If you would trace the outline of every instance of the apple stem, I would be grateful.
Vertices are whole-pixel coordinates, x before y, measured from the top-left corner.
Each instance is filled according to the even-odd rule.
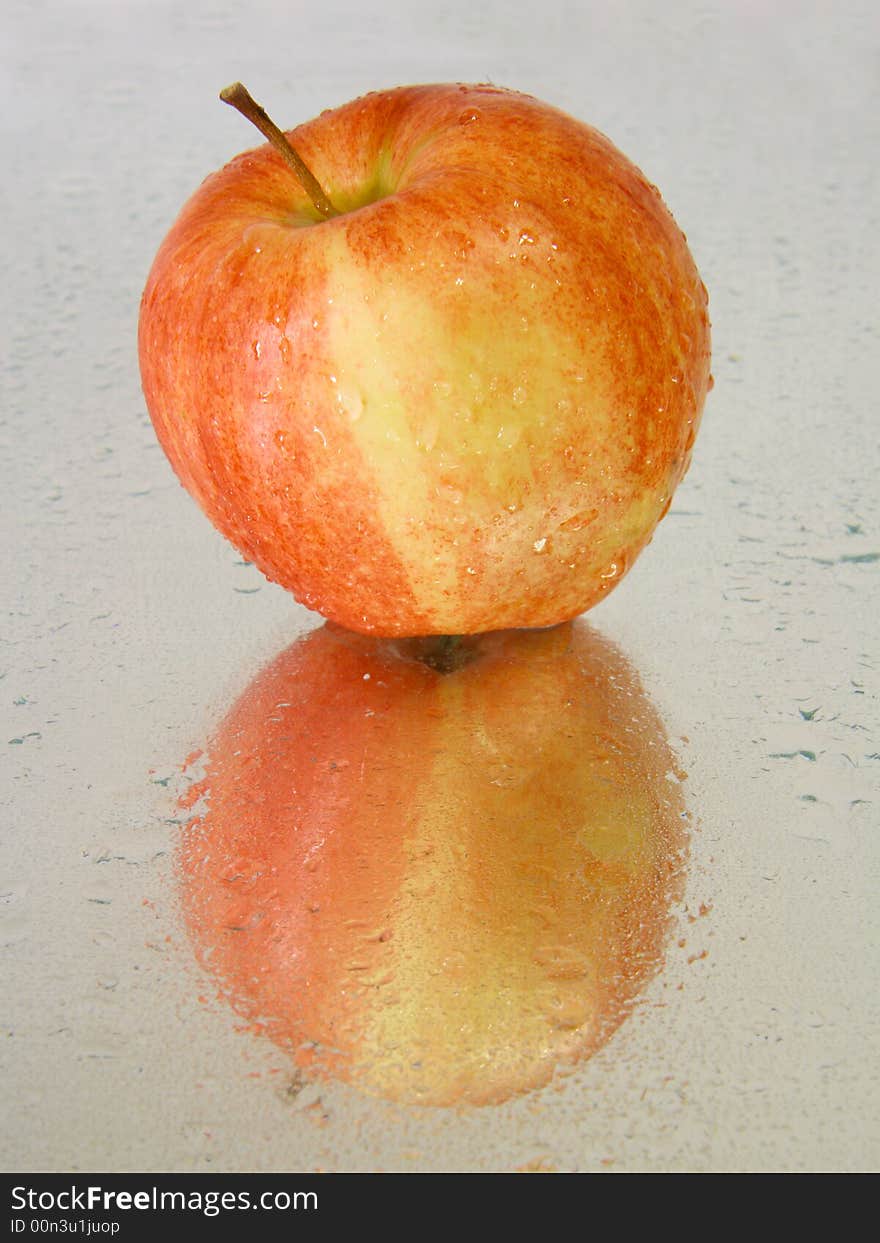
[[[472,661],[477,654],[472,645],[463,642],[464,636],[458,635],[438,635],[413,640],[414,654],[425,665],[441,674],[453,673]]]
[[[236,82],[220,91],[220,99],[235,108],[258,128],[294,171],[302,187],[306,191],[316,210],[326,219],[339,214],[320,184],[285,135],[274,123],[261,106],[257,104],[243,84]]]

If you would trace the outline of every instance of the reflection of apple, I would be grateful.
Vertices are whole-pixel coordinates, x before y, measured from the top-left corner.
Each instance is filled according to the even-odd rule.
[[[529,97],[495,88],[443,85],[376,92],[298,128],[289,137],[328,194],[334,215],[323,217],[271,145],[242,155],[206,181],[189,201],[158,253],[144,294],[139,327],[144,393],[160,439],[180,478],[219,529],[265,573],[311,607],[354,630],[396,635],[464,633],[557,623],[593,606],[622,576],[649,539],[687,465],[710,377],[706,295],[684,239],[652,185],[600,133]]]
[[[547,631],[493,634],[462,642],[453,673],[428,668],[417,643],[376,641],[326,627],[295,643],[259,676],[230,711],[211,747],[206,783],[207,811],[187,829],[181,853],[184,910],[197,953],[234,1007],[315,1074],[332,1074],[393,1099],[439,1104],[493,1102],[548,1081],[555,1070],[591,1053],[609,1037],[660,960],[673,897],[681,877],[685,840],[681,794],[660,722],[623,657],[582,622]]]

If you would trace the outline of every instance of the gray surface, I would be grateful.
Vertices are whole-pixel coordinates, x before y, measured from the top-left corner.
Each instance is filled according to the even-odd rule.
[[[875,5],[724,5],[451,3],[437,12],[406,2],[300,4],[14,3],[3,8],[4,154],[2,485],[5,562],[0,693],[2,712],[3,1167],[9,1169],[513,1169],[535,1160],[561,1170],[875,1168],[878,1162],[877,1003],[877,488],[878,22]],[[153,436],[139,390],[135,353],[137,302],[154,251],[185,197],[208,172],[252,141],[242,121],[215,101],[218,88],[238,77],[287,125],[372,88],[412,81],[488,79],[537,94],[600,127],[656,181],[688,237],[710,293],[716,378],[691,471],[649,551],[592,620],[632,659],[680,748],[695,822],[686,906],[712,910],[689,924],[633,1016],[599,1054],[560,1084],[504,1105],[462,1112],[392,1108],[340,1085],[286,1094],[289,1070],[280,1050],[236,1028],[230,1011],[198,1002],[205,988],[178,923],[169,855],[178,831],[168,778],[260,666],[316,619],[237,560],[178,487]]]

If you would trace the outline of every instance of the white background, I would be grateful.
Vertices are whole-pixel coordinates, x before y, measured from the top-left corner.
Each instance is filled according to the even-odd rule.
[[[502,0],[416,5],[409,0],[213,3],[8,0],[3,8],[2,491],[3,534],[0,933],[4,954],[2,1167],[49,1170],[514,1169],[532,1160],[563,1170],[860,1169],[878,1165],[878,969],[877,500],[878,77],[880,25],[873,3],[620,3]],[[206,174],[256,139],[216,93],[239,77],[285,127],[373,88],[436,80],[489,80],[535,94],[604,130],[657,184],[687,236],[711,297],[715,380],[691,470],[649,551],[592,619],[634,662],[681,752],[695,825],[686,906],[711,905],[608,1046],[563,1083],[505,1105],[466,1112],[395,1109],[339,1085],[286,1094],[287,1062],[274,1046],[237,1030],[230,1011],[198,1002],[204,987],[175,920],[170,854],[178,829],[163,781],[197,745],[257,669],[316,619],[238,560],[179,488],[153,436],[140,393],[135,344],[139,295],[157,246],[184,200]]]

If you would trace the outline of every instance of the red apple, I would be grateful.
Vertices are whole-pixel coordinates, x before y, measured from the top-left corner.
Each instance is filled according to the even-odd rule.
[[[309,1075],[338,1077],[395,1100],[439,1105],[494,1102],[538,1086],[600,1047],[628,1014],[635,997],[661,963],[671,903],[679,890],[686,841],[681,788],[662,725],[630,666],[615,647],[581,621],[545,631],[489,634],[462,640],[447,674],[427,666],[417,641],[383,641],[325,627],[290,646],[252,683],[226,717],[209,748],[206,809],[186,830],[179,855],[184,911],[198,956],[237,1012],[284,1048]]]
[[[303,603],[353,630],[390,635],[463,633],[554,624],[592,607],[621,579],[665,512],[689,461],[710,377],[707,298],[687,245],[654,186],[599,132],[530,97],[489,86],[434,85],[375,92],[292,130],[289,137],[329,200],[316,205],[272,145],[240,155],[196,190],[158,252],[143,295],[139,335],[143,388],[158,435],[180,479],[220,530],[271,579],[291,590]]]

